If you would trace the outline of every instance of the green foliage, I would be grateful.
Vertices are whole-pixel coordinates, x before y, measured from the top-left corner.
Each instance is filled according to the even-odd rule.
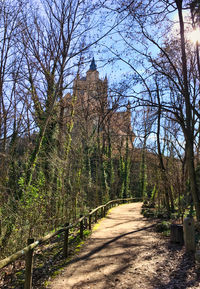
[[[156,196],[157,192],[156,183],[153,188],[153,190],[151,194],[151,197],[150,198],[152,203],[156,202],[155,201]]]
[[[119,184],[120,186],[120,192],[119,197],[122,198],[126,198],[130,196],[130,190],[129,186],[130,182],[130,160],[129,153],[128,140],[128,136],[126,139],[126,148],[125,155],[120,154],[119,167],[119,174],[120,180]]]
[[[151,208],[142,208],[142,212],[141,210],[142,215],[146,218],[154,218],[155,216],[155,210]]]
[[[143,148],[142,152],[142,156],[140,164],[140,168],[139,181],[139,187],[140,195],[144,200],[147,196],[147,176],[146,169],[147,169],[146,165],[145,152]]]
[[[170,229],[170,225],[172,224],[168,221],[163,221],[160,223],[156,224],[156,231],[159,232],[168,232]]]
[[[66,160],[68,157],[70,151],[70,147],[71,145],[72,139],[71,135],[74,124],[75,109],[75,105],[77,100],[77,97],[75,96],[73,96],[71,104],[71,116],[70,120],[67,124],[67,129],[66,138],[64,146],[65,155],[64,159]]]
[[[91,231],[89,230],[84,230],[83,235],[84,237],[88,237],[91,233]]]

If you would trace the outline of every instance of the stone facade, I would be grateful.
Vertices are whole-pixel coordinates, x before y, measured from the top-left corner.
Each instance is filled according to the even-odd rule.
[[[74,109],[74,121],[73,136],[75,137],[80,130],[82,134],[85,138],[90,138],[91,134],[100,133],[111,137],[112,146],[119,149],[125,146],[126,141],[128,136],[128,143],[131,150],[133,147],[133,142],[135,138],[131,124],[131,114],[130,105],[128,105],[126,111],[116,111],[116,109],[109,108],[108,101],[108,87],[107,76],[103,80],[99,78],[99,72],[97,71],[95,62],[93,58],[89,69],[86,74],[86,77],[80,78],[79,74],[74,82],[73,87],[73,96],[75,100]],[[72,96],[69,94],[67,94],[64,102],[66,107],[66,111],[69,111],[70,104],[72,101]]]

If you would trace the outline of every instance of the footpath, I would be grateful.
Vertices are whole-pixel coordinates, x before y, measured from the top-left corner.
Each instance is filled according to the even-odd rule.
[[[200,269],[196,267],[193,257],[185,253],[184,248],[175,245],[171,245],[168,238],[162,236],[154,231],[154,223],[147,220],[140,214],[142,203],[132,203],[113,208],[103,220],[101,220],[99,226],[92,232],[91,236],[85,243],[78,254],[75,256],[59,275],[49,283],[48,289],[109,289],[113,288],[120,289],[189,289],[200,288]]]

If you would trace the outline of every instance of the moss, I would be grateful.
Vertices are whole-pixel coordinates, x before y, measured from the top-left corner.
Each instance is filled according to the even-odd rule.
[[[159,232],[165,232],[170,230],[170,224],[172,223],[165,221],[162,222],[157,224],[156,227],[156,231]]]
[[[156,232],[161,233],[166,237],[169,237],[170,235],[170,227],[171,223],[168,221],[162,221],[162,222],[157,224],[156,227]]]
[[[111,212],[113,208],[111,208],[107,211],[106,215],[110,214],[110,212]]]
[[[18,277],[23,275],[23,273],[24,272],[20,271],[16,273],[16,277],[17,275]]]
[[[84,243],[84,241],[80,241],[78,245],[76,247],[75,251],[76,253],[79,252]]]
[[[59,275],[62,269],[61,267],[59,270],[58,268],[58,270],[53,272],[52,277],[53,278],[54,278],[58,275]]]
[[[99,228],[100,224],[100,220],[99,222],[97,222],[94,226],[92,230],[95,231]],[[102,220],[102,219],[101,218],[101,220]]]
[[[168,230],[161,233],[166,237],[169,237],[170,235],[170,230]]]
[[[141,212],[145,218],[154,218],[155,217],[155,213],[154,209],[147,208],[147,209],[142,208],[142,211]]]
[[[44,265],[44,263],[41,263],[37,265],[37,268],[42,268]]]
[[[88,237],[91,233],[91,231],[89,230],[84,230],[83,235],[85,236],[83,237]]]
[[[50,281],[45,281],[44,283],[44,287],[48,287],[50,285]]]

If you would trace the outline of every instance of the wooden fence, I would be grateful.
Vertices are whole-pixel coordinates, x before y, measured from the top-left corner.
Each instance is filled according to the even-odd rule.
[[[25,278],[24,289],[32,289],[32,282],[33,260],[33,252],[35,248],[46,241],[50,240],[51,238],[60,234],[64,232],[63,253],[63,257],[66,258],[68,257],[68,248],[69,230],[78,226],[79,224],[80,232],[80,238],[83,238],[84,228],[84,222],[86,219],[90,231],[92,227],[92,218],[94,215],[94,221],[97,222],[98,218],[98,211],[101,212],[100,216],[101,218],[105,217],[106,213],[109,209],[115,205],[118,205],[122,203],[136,201],[140,201],[140,198],[127,198],[125,199],[118,199],[110,201],[104,205],[102,205],[92,210],[91,212],[84,216],[80,216],[80,218],[72,224],[66,223],[62,229],[50,233],[36,241],[33,239],[28,239],[27,246],[21,250],[6,258],[0,261],[0,269],[17,260],[23,256],[25,256]]]

